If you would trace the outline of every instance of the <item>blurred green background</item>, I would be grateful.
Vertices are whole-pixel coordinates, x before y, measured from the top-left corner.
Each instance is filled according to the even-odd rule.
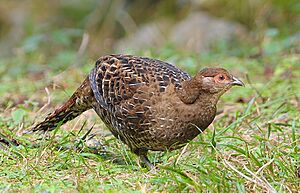
[[[82,51],[80,57],[94,58],[104,54],[130,50],[137,51],[141,49],[152,48],[156,49],[167,44],[180,48],[187,46],[181,46],[189,41],[188,37],[181,43],[177,43],[178,36],[187,36],[191,34],[184,32],[176,35],[172,32],[183,27],[195,27],[186,30],[192,31],[198,28],[204,30],[207,24],[191,25],[177,26],[182,21],[187,23],[198,18],[187,18],[193,13],[203,13],[209,17],[204,21],[210,25],[212,19],[224,21],[225,25],[236,24],[242,32],[232,39],[241,40],[250,44],[259,44],[266,35],[273,36],[287,36],[295,34],[299,31],[300,19],[300,2],[296,0],[209,0],[145,0],[141,1],[135,0],[99,0],[88,0],[84,1],[78,0],[66,1],[54,0],[50,1],[30,0],[1,0],[0,7],[0,56],[29,55],[37,52],[40,63],[47,63],[46,59],[52,57],[59,59],[63,58],[68,61],[74,63],[81,44]],[[209,29],[203,32],[203,39],[209,39],[206,34],[215,33],[221,40],[227,38],[222,36],[223,31],[213,32],[219,29]],[[201,39],[201,44],[209,45],[205,49],[212,47],[211,43]],[[192,46],[192,51],[201,52],[202,47]],[[191,40],[197,42],[197,37]],[[86,35],[83,42],[84,33]],[[146,42],[141,43],[141,39]]]

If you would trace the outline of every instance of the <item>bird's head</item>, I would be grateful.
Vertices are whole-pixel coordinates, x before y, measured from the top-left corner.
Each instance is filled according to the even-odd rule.
[[[244,86],[243,82],[237,78],[233,76],[226,70],[222,68],[205,68],[198,72],[195,77],[190,80],[184,81],[182,84],[182,89],[177,91],[179,97],[184,103],[189,104],[194,103],[201,94],[206,94],[213,103],[217,103],[219,97],[223,94],[233,86],[235,85],[240,86]],[[202,96],[200,100],[203,100]]]
[[[220,96],[223,94],[233,86],[244,86],[244,83],[240,80],[232,75],[226,70],[222,68],[203,68],[195,77],[195,79],[201,83],[201,90],[211,93],[211,94]]]

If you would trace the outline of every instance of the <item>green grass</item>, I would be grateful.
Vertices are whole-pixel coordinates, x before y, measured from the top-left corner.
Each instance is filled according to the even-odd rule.
[[[300,166],[300,85],[300,55],[289,51],[290,47],[271,50],[260,58],[248,57],[255,53],[256,47],[250,48],[245,46],[237,48],[223,47],[216,47],[214,52],[200,55],[177,51],[169,45],[158,52],[152,50],[138,53],[139,54],[171,61],[192,74],[202,67],[213,64],[227,68],[234,74],[243,79],[246,84],[246,88],[234,88],[222,97],[218,108],[223,111],[209,128],[183,148],[172,152],[150,152],[150,159],[158,164],[160,170],[151,171],[138,165],[136,156],[125,146],[111,135],[93,111],[88,111],[78,118],[49,133],[18,136],[21,131],[30,127],[35,121],[40,120],[56,106],[63,103],[83,80],[88,72],[94,65],[92,60],[85,60],[86,65],[76,68],[63,66],[65,71],[60,71],[58,58],[46,59],[42,53],[38,53],[0,60],[1,83],[0,88],[0,133],[18,139],[23,145],[8,148],[0,147],[0,192],[72,192],[212,192],[300,192],[300,178],[296,176],[296,168]],[[88,144],[80,140],[94,124],[94,128],[91,133],[96,135]],[[60,63],[67,64],[69,57],[60,57]],[[50,103],[40,111],[49,99]],[[274,40],[273,45],[280,45]],[[269,45],[263,45],[267,50]],[[49,94],[44,90],[46,86]]]

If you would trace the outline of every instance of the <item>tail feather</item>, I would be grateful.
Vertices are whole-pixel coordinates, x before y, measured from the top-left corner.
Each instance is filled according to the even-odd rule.
[[[63,124],[75,118],[87,110],[91,109],[92,107],[92,102],[94,98],[93,93],[90,86],[89,78],[87,77],[80,87],[76,90],[74,94],[70,97],[70,99],[66,101],[63,105],[58,108],[52,113],[47,116],[44,121],[41,122],[35,125],[30,131],[24,133],[29,133],[37,131],[50,131],[56,128],[58,125]]]

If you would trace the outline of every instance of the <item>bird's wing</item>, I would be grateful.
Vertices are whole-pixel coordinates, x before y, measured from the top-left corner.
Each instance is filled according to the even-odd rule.
[[[101,107],[107,110],[111,106],[117,105],[122,102],[132,98],[139,91],[145,93],[148,87],[154,88],[154,92],[164,92],[166,88],[169,84],[173,84],[177,87],[180,87],[182,81],[192,78],[188,74],[170,64],[159,60],[127,55],[110,55],[108,56],[104,56],[97,60],[96,66],[92,71],[89,76],[92,89],[97,102]],[[144,88],[140,90],[139,88]],[[140,94],[143,96],[143,93]]]

